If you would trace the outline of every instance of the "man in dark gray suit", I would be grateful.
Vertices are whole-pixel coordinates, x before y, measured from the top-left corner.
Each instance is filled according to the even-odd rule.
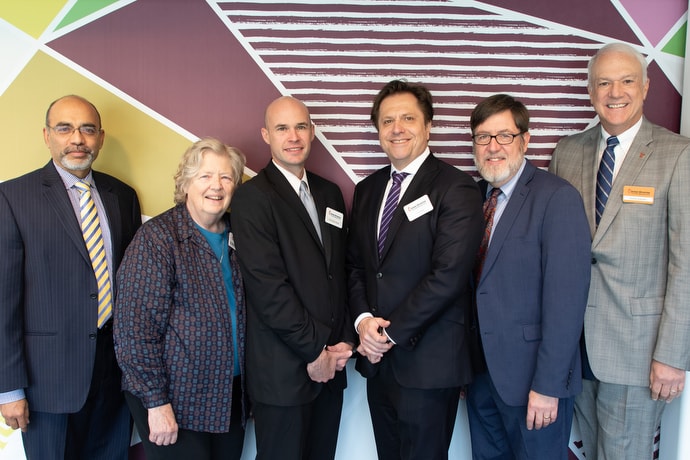
[[[690,238],[690,140],[653,124],[643,116],[643,106],[649,87],[646,59],[629,45],[614,43],[604,47],[590,60],[588,89],[591,102],[602,123],[586,131],[561,140],[554,152],[550,170],[573,184],[582,194],[591,232],[591,283],[585,316],[584,337],[586,344],[585,376],[589,378],[575,404],[575,420],[579,426],[588,460],[599,458],[612,459],[652,458],[654,434],[666,403],[681,395],[685,382],[685,371],[690,369],[690,258],[687,251]]]
[[[76,459],[127,459],[130,435],[130,418],[120,388],[120,372],[115,359],[110,315],[115,288],[112,281],[126,247],[141,223],[139,202],[132,188],[111,176],[91,170],[105,137],[98,109],[82,97],[71,95],[58,99],[49,106],[43,131],[44,139],[53,159],[43,168],[0,184],[0,411],[9,427],[22,430],[25,452],[29,459],[51,460]],[[79,187],[90,188],[91,200],[85,200]],[[82,232],[82,221],[92,224],[88,232]],[[80,202],[84,209],[90,209],[92,214],[82,217]]]

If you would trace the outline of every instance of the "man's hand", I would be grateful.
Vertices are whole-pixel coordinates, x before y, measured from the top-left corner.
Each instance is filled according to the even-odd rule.
[[[161,446],[165,446],[173,444],[177,441],[178,431],[178,427],[171,404],[168,404],[148,409],[149,439],[152,443]]]
[[[655,360],[653,360],[651,365],[650,382],[651,398],[656,401],[660,399],[669,403],[674,399],[680,396],[684,388],[685,378],[686,374],[684,370],[670,366]]]
[[[390,322],[379,317],[370,317],[364,319],[359,323],[357,332],[359,333],[360,344],[357,350],[362,355],[367,357],[371,363],[378,363],[386,352],[390,350],[393,346],[388,337],[382,330],[390,325]]]
[[[0,413],[9,427],[15,430],[20,428],[22,432],[26,432],[29,421],[29,411],[27,399],[21,399],[16,401],[4,404],[0,404]]]
[[[340,343],[326,347],[327,351],[336,353],[341,352],[350,352],[346,358],[341,358],[336,360],[336,371],[342,371],[345,367],[349,359],[352,355],[353,351],[353,344],[349,343],[341,342]]]
[[[307,371],[310,378],[315,382],[324,383],[334,378],[336,370],[342,370],[342,367],[337,369],[339,361],[343,365],[352,354],[352,350],[350,346],[342,347],[340,343],[333,346],[334,350],[329,350],[330,347],[325,348],[316,360],[307,365]]]
[[[558,405],[559,399],[555,397],[546,396],[531,390],[528,398],[526,424],[528,430],[544,428],[556,421],[558,414]]]

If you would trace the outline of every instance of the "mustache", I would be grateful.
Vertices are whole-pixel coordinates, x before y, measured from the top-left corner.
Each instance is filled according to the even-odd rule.
[[[65,155],[71,153],[78,152],[82,153],[93,154],[93,150],[85,146],[79,146],[77,147],[71,147],[64,150],[63,153]]]

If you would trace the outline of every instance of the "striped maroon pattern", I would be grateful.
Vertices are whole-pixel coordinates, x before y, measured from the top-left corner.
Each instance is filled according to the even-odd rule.
[[[468,116],[478,101],[497,92],[508,92],[524,102],[532,113],[529,158],[544,168],[558,139],[585,129],[595,119],[586,91],[586,63],[601,43],[564,33],[559,29],[509,16],[487,9],[460,6],[446,1],[406,1],[394,6],[389,2],[343,2],[335,13],[332,5],[302,3],[217,2],[218,11],[228,26],[277,87],[301,99],[308,105],[325,145],[355,181],[388,164],[379,146],[376,132],[369,120],[369,112],[374,95],[388,81],[397,77],[425,84],[432,92],[436,109],[430,146],[439,157],[467,171],[474,172]]]

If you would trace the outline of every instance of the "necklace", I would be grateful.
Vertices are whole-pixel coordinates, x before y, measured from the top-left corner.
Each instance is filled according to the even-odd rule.
[[[219,263],[222,265],[227,249],[228,244],[227,243],[227,233],[228,232],[224,231],[220,239],[220,254]]]

